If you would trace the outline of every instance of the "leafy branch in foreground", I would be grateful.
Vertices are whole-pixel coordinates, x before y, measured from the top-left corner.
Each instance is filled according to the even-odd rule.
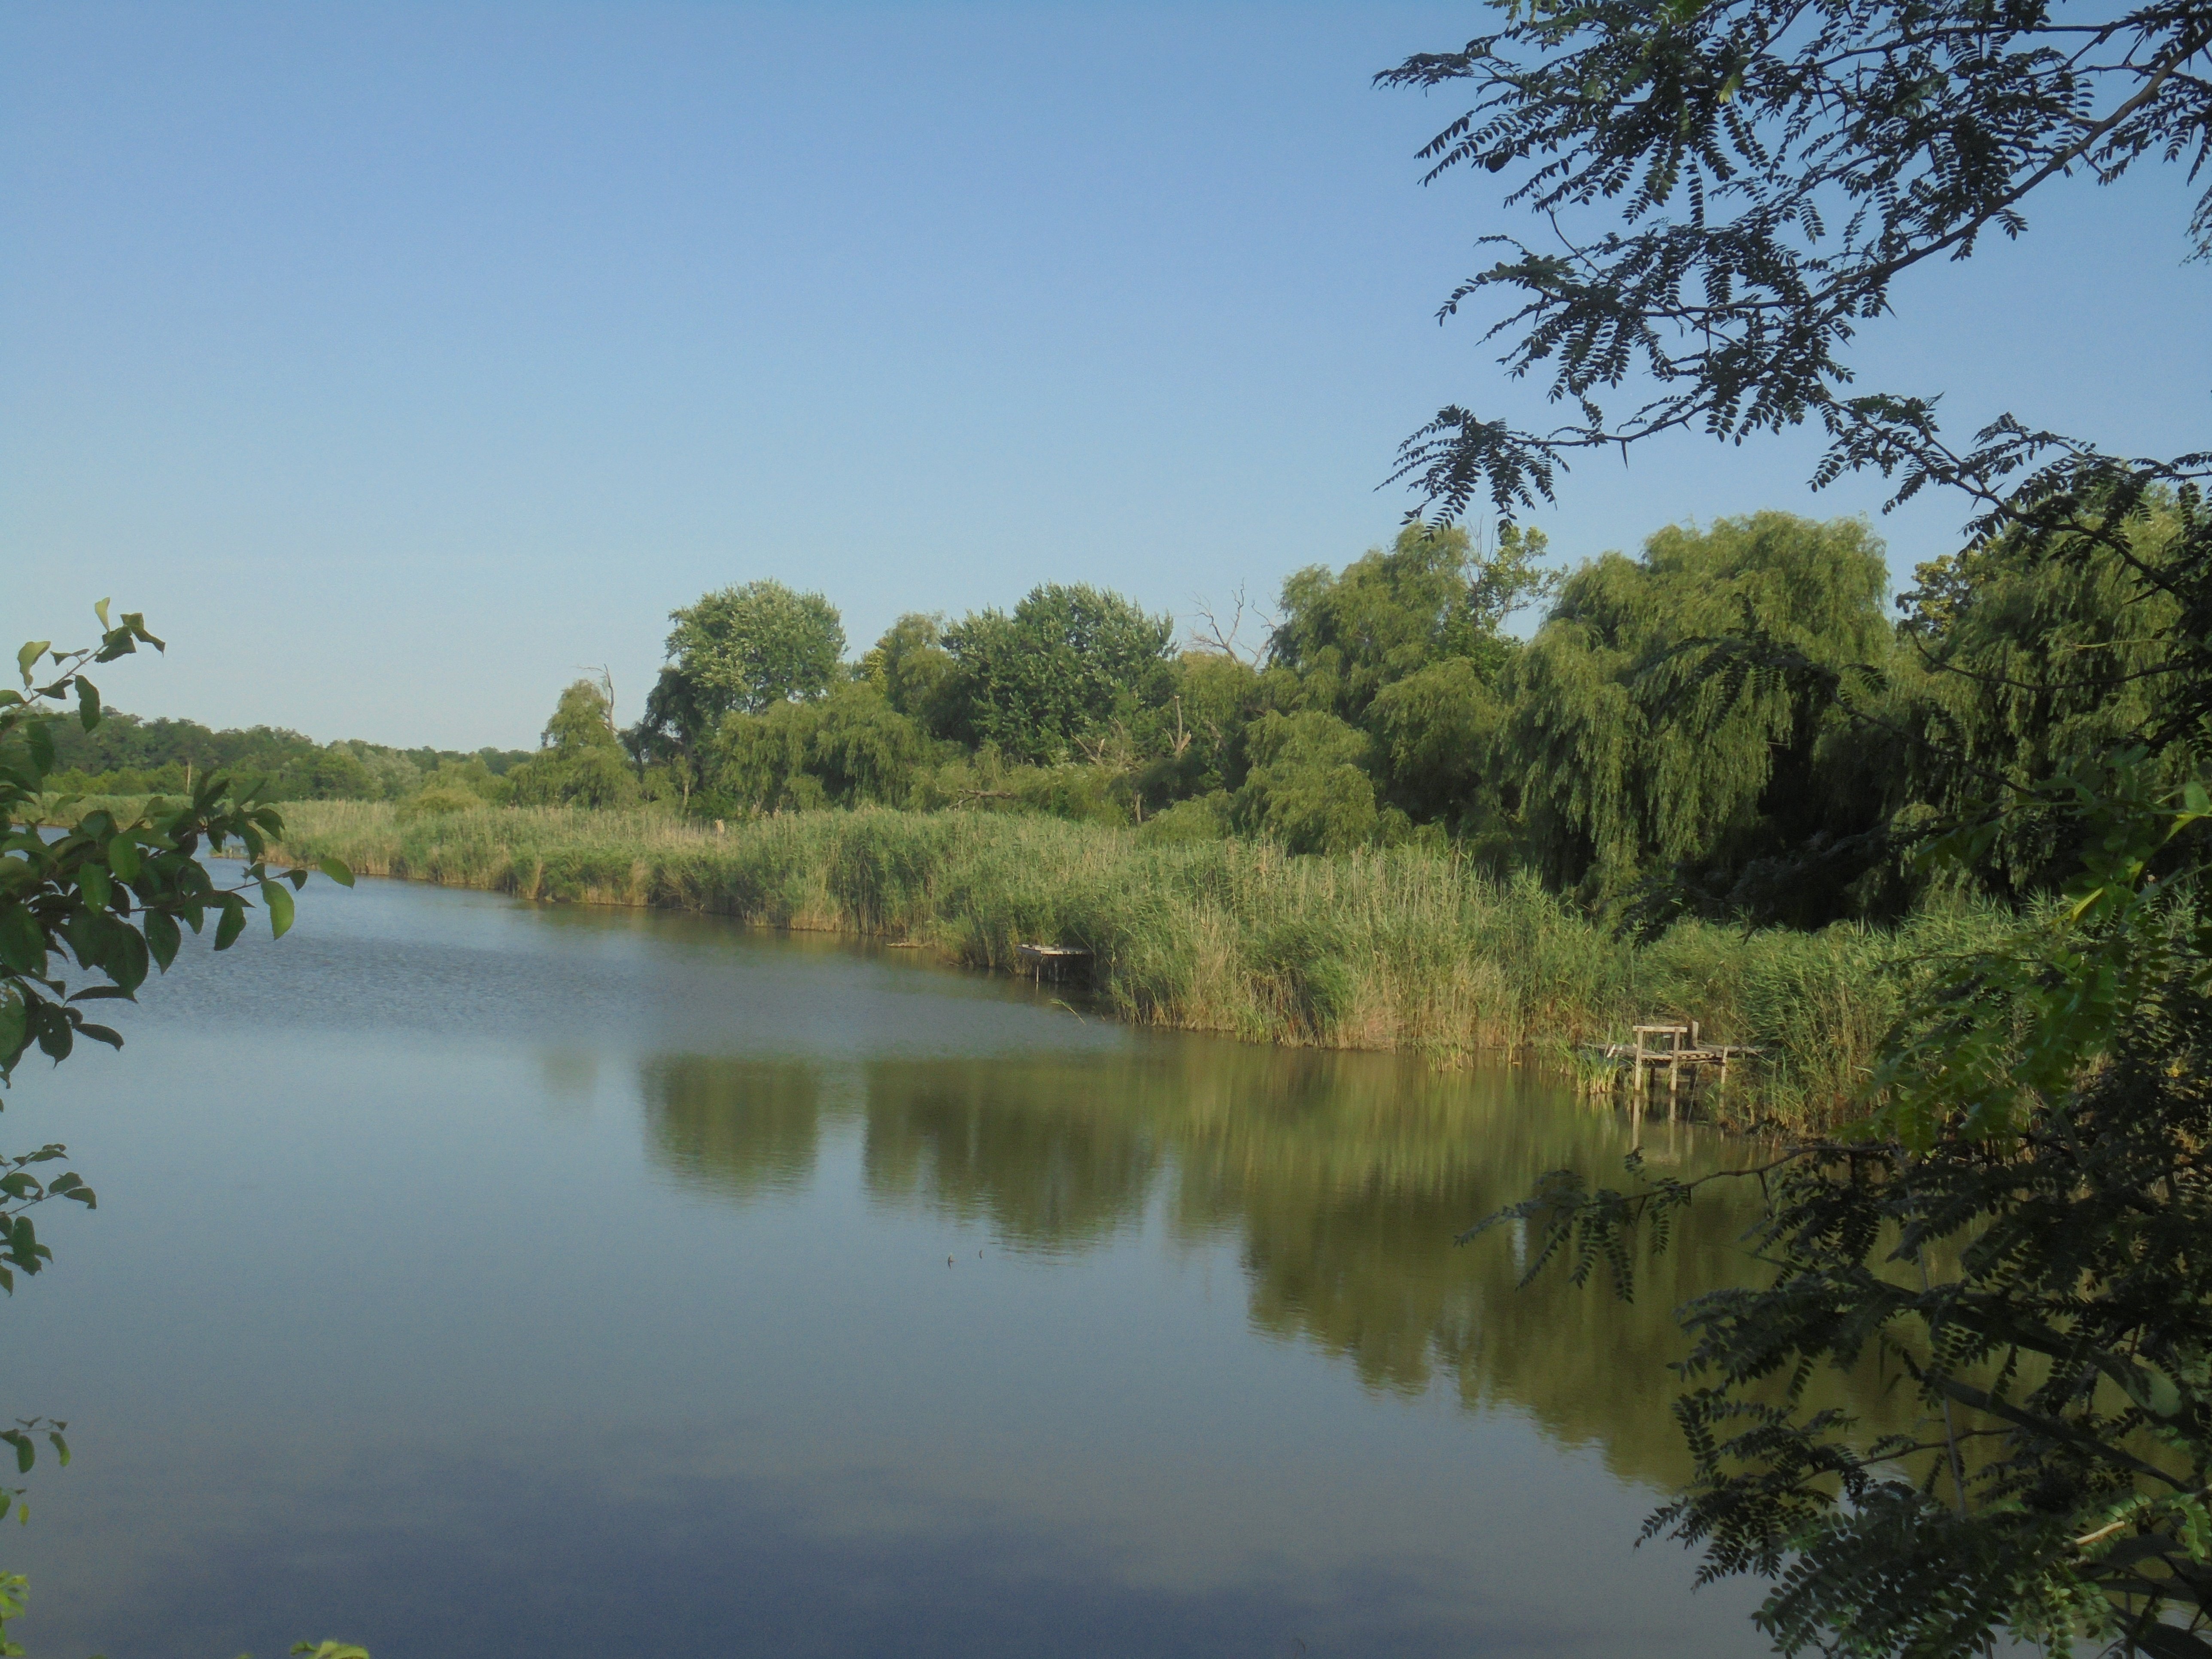
[[[1863,324],[1887,313],[1896,280],[1920,264],[1969,258],[1985,234],[2022,235],[2027,200],[2057,179],[2084,174],[2111,184],[2142,160],[2187,163],[2192,179],[2212,156],[2212,10],[2197,0],[2167,0],[2121,9],[1946,0],[1875,5],[1860,0],[1723,0],[1703,5],[1624,0],[1492,0],[1504,24],[1451,52],[1419,54],[1376,77],[1384,86],[1472,88],[1473,103],[1422,149],[1431,182],[1458,167],[1505,178],[1508,204],[1529,210],[1552,233],[1542,246],[1491,234],[1502,257],[1452,289],[1439,319],[1496,292],[1514,307],[1486,335],[1510,340],[1501,363],[1514,378],[1547,375],[1549,397],[1575,414],[1550,432],[1528,431],[1453,404],[1402,447],[1398,471],[1452,516],[1485,494],[1503,514],[1552,497],[1557,472],[1574,453],[1690,429],[1731,441],[1814,422],[1829,439],[1816,483],[1869,465],[1902,476],[1903,495],[1929,482],[1987,482],[2064,441],[2004,418],[1965,454],[1948,452],[1937,437],[1933,395],[1856,392],[1845,352]],[[2187,230],[2197,254],[2212,253],[2212,191],[2205,193]],[[1650,387],[1642,402],[1617,413],[1605,401],[1633,378]]]
[[[79,1038],[121,1048],[120,1034],[87,1018],[86,1004],[133,1000],[152,969],[171,967],[187,927],[199,934],[212,917],[216,951],[235,944],[258,898],[277,938],[289,929],[307,870],[270,871],[265,853],[283,826],[275,807],[231,796],[223,775],[205,775],[188,797],[152,797],[135,816],[90,810],[58,834],[45,826],[72,816],[76,801],[47,794],[56,757],[48,722],[70,704],[85,732],[97,728],[104,714],[99,690],[84,671],[135,653],[141,644],[163,648],[137,612],[111,624],[104,599],[94,608],[103,632],[97,646],[58,652],[45,640],[24,644],[17,657],[21,689],[0,688],[0,1089],[33,1047],[57,1064],[70,1056]],[[33,1171],[66,1157],[64,1146],[54,1144],[0,1161],[0,1291],[13,1294],[15,1273],[35,1274],[52,1258],[28,1212],[58,1197],[94,1207],[94,1191],[73,1170],[46,1176]],[[64,1466],[70,1459],[61,1423],[33,1418],[0,1433],[23,1475],[34,1467],[40,1431]],[[219,884],[204,860],[238,842],[246,860],[235,884]],[[26,1584],[19,1575],[0,1575],[0,1628],[21,1612]],[[344,863],[327,859],[319,867],[343,885],[354,880]],[[0,1490],[0,1516],[21,1499],[21,1488]],[[0,1632],[0,1655],[22,1651]]]
[[[1692,1341],[1676,1413],[1696,1463],[1693,1483],[1645,1526],[1705,1551],[1702,1579],[1751,1571],[1775,1581],[1756,1619],[1785,1652],[1928,1656],[1978,1652],[2000,1630],[2057,1652],[2087,1637],[2121,1652],[2212,1654],[2212,922],[2201,904],[2212,802],[2201,780],[2164,797],[2145,788],[2139,753],[2075,789],[2091,854],[2065,902],[2023,921],[2006,945],[1942,965],[1893,1035],[1877,1083],[1885,1092],[1858,1136],[1791,1146],[1757,1166],[1691,1182],[1648,1177],[1632,1157],[1630,1189],[1588,1189],[1572,1171],[1553,1172],[1530,1198],[1471,1230],[1518,1218],[1539,1232],[1529,1273],[1561,1262],[1579,1282],[1605,1270],[1618,1294],[1631,1296],[1638,1251],[1666,1249],[1673,1219],[1713,1181],[1756,1181],[1765,1199],[1748,1240],[1770,1282],[1707,1293],[1679,1310]],[[1865,1365],[1892,1369],[1923,1407],[1913,1431],[1868,1438],[1848,1414],[1808,1403],[1818,1375]]]

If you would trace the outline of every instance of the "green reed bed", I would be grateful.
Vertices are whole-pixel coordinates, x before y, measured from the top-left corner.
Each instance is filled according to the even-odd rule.
[[[1750,933],[1689,921],[1644,945],[1610,933],[1528,880],[1498,881],[1449,856],[1403,849],[1319,860],[1242,841],[1146,846],[1129,832],[1041,817],[876,810],[810,811],[703,827],[659,814],[494,809],[409,817],[387,804],[301,803],[287,806],[287,853],[303,860],[335,854],[362,871],[556,900],[678,908],[782,927],[835,930],[923,943],[969,966],[1006,971],[1023,941],[1075,945],[1093,951],[1096,993],[1126,1019],[1264,1042],[1463,1055],[1499,1051],[1564,1061],[1578,1044],[1620,1037],[1634,1022],[1665,1015],[1698,1018],[1710,1039],[1760,1046],[1769,1055],[1731,1105],[1798,1127],[1830,1121],[1857,1091],[1912,963],[1988,931],[1986,919],[1928,916],[1892,933],[1838,926],[1818,933]]]

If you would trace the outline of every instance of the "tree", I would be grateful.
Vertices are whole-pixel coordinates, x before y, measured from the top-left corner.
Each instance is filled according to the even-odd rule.
[[[841,684],[817,702],[779,704],[760,714],[733,713],[726,717],[711,747],[706,780],[715,798],[743,811],[776,811],[869,804],[903,805],[932,746],[916,722],[891,707],[872,683],[861,681]]]
[[[861,673],[895,711],[933,726],[943,718],[945,693],[957,665],[943,646],[944,625],[941,615],[908,612],[900,617],[861,660]]]
[[[2204,921],[2205,740],[2212,735],[2212,531],[2200,501],[2212,454],[2125,461],[2005,416],[1961,449],[1941,437],[1932,395],[1853,394],[1844,349],[1912,266],[1971,255],[1984,233],[2022,234],[2026,199],[2061,177],[2119,178],[2141,159],[2212,161],[2212,11],[2199,1],[2063,17],[2048,7],[1720,0],[1701,8],[1594,0],[1567,8],[1507,6],[1500,31],[1385,73],[1393,85],[1473,84],[1476,104],[1427,148],[1432,179],[1463,164],[1496,175],[1558,234],[1556,248],[1522,245],[1453,293],[1444,313],[1493,290],[1519,303],[1498,325],[1510,373],[1543,372],[1573,416],[1547,434],[1448,407],[1401,450],[1401,472],[1448,514],[1484,494],[1504,513],[1547,497],[1572,454],[1690,428],[1729,441],[1814,421],[1829,440],[1814,483],[1871,466],[1909,496],[1933,483],[1960,489],[1975,514],[1961,566],[2000,548],[2044,593],[2116,560],[2172,617],[2141,677],[2160,683],[2125,751],[2031,784],[1948,746],[1980,787],[1943,821],[1911,826],[1923,864],[1974,864],[2018,809],[2063,822],[2086,862],[2065,902],[2028,915],[2009,947],[1938,967],[1896,1030],[1856,1136],[1790,1148],[1760,1168],[1766,1285],[1714,1293],[1681,1310],[1694,1340],[1679,1412],[1700,1478],[1649,1526],[1707,1549],[1706,1576],[1753,1571],[1778,1580],[1759,1619],[1788,1651],[1939,1656],[1979,1651],[1999,1629],[2057,1650],[2085,1633],[2134,1653],[2201,1656],[2212,1576],[2212,1285],[2198,1266],[2211,1208],[2202,1170],[2212,943]],[[1630,1285],[1633,1234],[1661,1245],[1695,1182],[1590,1191],[1563,1170],[1511,1213],[1542,1229],[1538,1256]],[[1784,689],[1873,732],[1893,729],[1849,670],[1749,629],[1691,643],[1674,660],[1684,687]],[[1807,1378],[1874,1353],[1896,1366],[1926,1407],[1924,1433],[1863,1443],[1836,1413],[1801,1410]],[[2114,677],[2095,663],[2039,677],[2035,720]],[[1928,585],[1927,625],[1949,628],[1959,592],[1946,579]],[[1935,674],[1988,674],[1983,646],[1929,662]],[[2212,193],[2189,227],[2198,252],[2212,252]],[[1603,405],[1636,378],[1647,387],[1620,419]],[[2154,559],[2142,537],[2171,513]]]
[[[2141,741],[2152,744],[2151,766],[2168,789],[2185,784],[2194,756],[2212,753],[2211,735],[2178,715],[2177,697],[2187,683],[2173,661],[2190,649],[2176,582],[2188,580],[2178,560],[2188,551],[2177,502],[2168,495],[2116,529],[2117,547],[2064,532],[2043,546],[2015,526],[1917,568],[1918,586],[1902,599],[1901,657],[1921,672],[1912,717],[1910,793],[1945,818],[1967,812],[2001,780],[2012,798],[1976,872],[2002,894],[2019,898],[2053,886],[2077,865],[2085,850],[2067,838],[2079,817],[2040,809],[2041,791],[2060,776]]]
[[[580,678],[564,690],[542,735],[540,753],[507,774],[511,799],[518,805],[572,805],[600,808],[633,805],[638,798],[638,785],[613,724],[611,692],[603,681]]]
[[[1321,566],[1307,567],[1285,580],[1280,597],[1281,618],[1269,636],[1269,659],[1299,677],[1304,703],[1358,724],[1381,689],[1442,659],[1465,659],[1486,679],[1493,677],[1510,652],[1502,626],[1513,612],[1553,589],[1557,580],[1539,566],[1547,549],[1543,532],[1505,525],[1495,551],[1480,555],[1464,527],[1414,522],[1402,529],[1390,551],[1372,550],[1337,574]]]
[[[846,643],[839,613],[820,593],[799,593],[775,580],[762,580],[702,596],[694,605],[671,613],[675,624],[665,646],[678,673],[692,689],[702,710],[715,719],[734,708],[757,713],[781,702],[818,698],[835,682]]]
[[[943,636],[956,666],[945,698],[953,733],[975,744],[992,744],[1011,758],[1034,763],[1060,761],[1106,733],[1115,718],[1164,701],[1170,684],[1166,659],[1174,632],[1171,617],[1151,616],[1119,594],[1085,586],[1044,584],[1031,591],[1009,615],[993,610],[971,614]]]
[[[1247,728],[1252,765],[1235,802],[1236,819],[1247,831],[1279,841],[1290,852],[1340,854],[1369,843],[1376,831],[1378,817],[1373,785],[1366,769],[1371,742],[1361,730],[1322,710],[1310,709],[1286,715],[1271,711]]]
[[[1525,854],[1547,880],[1602,905],[1681,868],[1693,886],[1717,893],[1714,908],[1742,910],[1752,896],[1735,890],[1745,871],[1784,850],[1870,830],[1888,803],[1856,775],[1851,726],[1825,688],[1780,675],[1709,675],[1699,647],[1717,639],[1754,640],[1838,675],[1869,665],[1881,674],[1893,649],[1883,605],[1887,578],[1881,544],[1856,520],[1822,524],[1772,512],[1696,531],[1674,527],[1653,536],[1639,561],[1609,553],[1572,574],[1549,618],[1506,675],[1504,728],[1492,750],[1497,777],[1517,818]],[[1801,883],[1755,907],[1765,918],[1822,924],[1844,906],[1844,885],[1864,870],[1853,865],[1820,884]]]
[[[135,817],[90,810],[58,836],[41,829],[51,818],[68,818],[76,802],[47,793],[57,765],[52,712],[73,701],[79,729],[90,734],[103,722],[101,696],[84,670],[162,644],[134,612],[111,626],[106,600],[94,608],[103,631],[97,647],[56,652],[46,641],[27,642],[17,655],[21,689],[0,688],[0,1089],[33,1047],[56,1065],[70,1057],[79,1039],[121,1048],[121,1034],[87,1016],[101,1000],[131,1000],[152,969],[167,971],[179,951],[185,927],[198,933],[213,919],[215,951],[227,951],[240,937],[258,900],[278,939],[289,929],[307,869],[271,870],[267,851],[283,827],[276,808],[233,793],[221,772],[202,772],[190,795],[150,799]],[[67,1152],[55,1144],[0,1159],[0,1290],[13,1294],[16,1274],[36,1275],[52,1258],[52,1248],[39,1238],[33,1212],[58,1199],[94,1206],[94,1191],[75,1171],[47,1172]],[[65,1425],[30,1419],[0,1434],[25,1474],[34,1466],[38,1431],[66,1464]],[[220,884],[201,857],[235,844],[244,852],[234,881]],[[20,1575],[0,1575],[0,1625],[22,1611],[24,1582]],[[343,885],[354,879],[344,864],[327,859],[319,867]],[[0,1516],[21,1497],[21,1488],[0,1489]],[[0,1653],[22,1651],[0,1634]]]
[[[641,720],[623,738],[636,763],[660,758],[678,766],[687,794],[697,771],[699,746],[733,710],[757,714],[781,702],[820,697],[837,680],[846,641],[839,613],[820,593],[799,593],[778,580],[762,580],[705,594],[696,604],[670,613],[674,626],[665,644],[670,660],[648,694]]]

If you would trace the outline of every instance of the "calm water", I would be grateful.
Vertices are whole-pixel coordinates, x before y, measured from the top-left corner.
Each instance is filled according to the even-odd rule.
[[[1691,1590],[1693,1561],[1668,1544],[1632,1548],[1639,1520],[1680,1467],[1666,1410],[1672,1302],[1731,1270],[1730,1227],[1710,1227],[1633,1307],[1549,1285],[1516,1294],[1510,1236],[1455,1250],[1453,1232],[1559,1164],[1617,1170],[1623,1126],[1529,1079],[1129,1031],[1016,988],[884,953],[669,915],[525,907],[493,896],[365,881],[350,894],[317,882],[289,938],[188,958],[127,1016],[128,1048],[21,1073],[2,1127],[11,1147],[66,1139],[102,1206],[46,1224],[60,1259],[7,1307],[6,1409],[70,1419],[76,1465],[33,1476],[31,1526],[7,1528],[0,1563],[32,1574],[34,1656],[277,1655],[298,1635],[362,1640],[381,1659],[420,1656],[1753,1654],[1750,1586]],[[1685,1135],[1653,1151],[1692,1163],[1723,1153]]]

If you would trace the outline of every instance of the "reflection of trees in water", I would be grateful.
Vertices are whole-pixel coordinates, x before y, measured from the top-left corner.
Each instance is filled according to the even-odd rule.
[[[1139,1214],[1163,1158],[1156,1127],[1124,1111],[1102,1109],[1099,1097],[1119,1093],[1119,1066],[945,1061],[876,1064],[868,1066],[865,1173],[872,1195],[926,1202],[964,1220],[987,1219],[1002,1240],[1018,1247],[1063,1250],[1096,1242]]]
[[[1369,1388],[1413,1393],[1449,1377],[1467,1405],[1523,1411],[1561,1440],[1595,1446],[1620,1476],[1671,1484],[1687,1472],[1668,1407],[1678,1384],[1665,1366],[1684,1349],[1671,1310],[1696,1293],[1743,1276],[1747,1265],[1735,1241],[1751,1218],[1745,1193],[1693,1210],[1668,1256],[1642,1264],[1636,1301],[1623,1305],[1601,1284],[1577,1291],[1557,1273],[1519,1290],[1517,1254],[1505,1229],[1459,1249],[1450,1241],[1470,1220],[1522,1196],[1541,1171],[1571,1165],[1598,1179],[1615,1179],[1630,1137],[1623,1119],[1517,1073],[1441,1073],[1404,1058],[1166,1040],[1111,1059],[880,1060],[865,1066],[865,1177],[871,1195],[989,1224],[1007,1243],[1033,1249],[1082,1249],[1138,1221],[1156,1194],[1164,1199],[1170,1235],[1189,1247],[1234,1237],[1247,1270],[1255,1326],[1343,1357]],[[817,1109],[796,1067],[731,1060],[680,1060],[651,1068],[647,1094],[655,1148],[672,1165],[736,1194],[794,1183],[810,1172]],[[1648,1150],[1692,1170],[1745,1155],[1746,1146],[1649,1125]],[[1849,1402],[1873,1419],[1880,1405],[1870,1386]]]
[[[823,1089],[820,1068],[810,1063],[710,1056],[659,1056],[641,1067],[641,1086],[651,1152],[675,1172],[736,1197],[796,1190],[807,1185],[815,1167]]]

